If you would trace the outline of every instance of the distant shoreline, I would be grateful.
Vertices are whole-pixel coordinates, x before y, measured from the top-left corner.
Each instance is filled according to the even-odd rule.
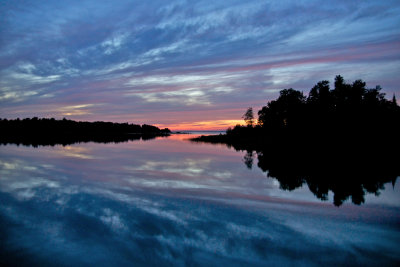
[[[8,144],[8,143],[37,146],[42,145],[53,145],[60,144],[64,145],[83,142],[99,142],[103,143],[116,142],[123,142],[133,140],[147,140],[162,136],[168,136],[172,133],[168,128],[160,129],[155,126],[145,124],[141,125],[125,123],[117,123],[97,121],[93,122],[76,121],[64,119],[60,120],[33,117],[35,118],[16,119],[12,120],[4,119],[0,119],[0,144]]]

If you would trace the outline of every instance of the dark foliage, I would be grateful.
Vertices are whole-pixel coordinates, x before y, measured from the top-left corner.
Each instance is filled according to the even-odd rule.
[[[394,183],[400,174],[399,155],[392,152],[398,150],[400,146],[396,140],[400,133],[400,109],[394,96],[392,100],[387,100],[379,87],[368,89],[362,80],[357,80],[350,84],[346,83],[340,75],[335,80],[335,88],[331,91],[328,80],[319,82],[310,90],[307,98],[301,92],[291,89],[282,90],[278,99],[269,102],[259,111],[258,125],[251,127],[238,125],[227,130],[226,135],[212,136],[203,136],[194,140],[215,143],[223,143],[236,149],[248,151],[244,159],[246,166],[251,168],[252,162],[250,156],[255,150],[258,160],[258,167],[279,181],[282,189],[293,190],[306,184],[319,199],[326,200],[330,190],[334,193],[334,205],[340,205],[347,199],[351,197],[353,203],[358,204],[363,203],[365,192],[378,194],[386,182]]]
[[[33,117],[35,118],[16,119],[14,120],[0,119],[0,144],[5,144],[9,143],[38,146],[39,145],[53,145],[60,144],[65,145],[80,142],[100,142],[104,143],[113,142],[121,142],[141,139],[146,140],[160,136],[169,135],[170,129],[160,129],[151,125],[139,125],[124,123],[100,122],[79,122],[65,119],[59,120]]]
[[[253,110],[250,106],[242,117],[248,126],[253,126],[254,120]]]

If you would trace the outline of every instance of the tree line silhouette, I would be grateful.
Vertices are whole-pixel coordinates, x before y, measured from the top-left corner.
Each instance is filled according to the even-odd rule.
[[[215,143],[223,143],[237,150],[247,151],[243,161],[248,168],[252,168],[254,155],[258,158],[257,166],[267,173],[268,177],[276,178],[283,190],[293,190],[307,184],[310,190],[321,200],[327,200],[329,190],[334,194],[333,204],[339,206],[350,197],[354,204],[364,203],[364,197],[367,192],[377,194],[386,182],[394,184],[400,173],[399,156],[397,152],[400,146],[397,141],[400,131],[400,108],[397,104],[395,96],[388,101],[380,86],[370,89],[366,88],[366,83],[359,79],[350,84],[345,82],[342,76],[338,75],[335,79],[334,89],[330,89],[329,81],[320,81],[310,91],[307,97],[301,92],[291,88],[282,90],[278,98],[269,102],[258,111],[258,122],[254,125],[254,117],[251,107],[244,113],[245,126],[238,125],[228,129],[224,135],[202,136],[192,140]]]
[[[52,145],[59,144],[66,145],[81,142],[100,142],[104,143],[115,142],[123,142],[131,140],[146,140],[154,138],[157,136],[165,136],[170,134],[169,128],[161,129],[155,126],[145,124],[141,125],[125,123],[102,122],[102,121],[91,122],[75,121],[66,119],[58,120],[51,118],[39,118],[35,117],[31,118],[9,120],[0,118],[0,144],[5,144],[10,143],[37,146],[40,145]]]
[[[253,117],[251,107],[244,116],[247,126],[238,125],[227,130],[227,136],[231,139],[242,139],[247,136],[257,141],[262,141],[264,136],[280,137],[284,136],[291,137],[303,137],[310,140],[331,138],[336,139],[355,139],[360,140],[366,137],[371,137],[384,134],[386,138],[396,136],[399,132],[400,109],[393,94],[392,100],[387,100],[379,85],[370,89],[366,88],[366,83],[359,79],[350,84],[346,83],[341,75],[335,77],[335,88],[331,90],[328,81],[320,81],[311,89],[307,98],[303,93],[292,88],[281,90],[278,98],[267,103],[258,113],[258,124],[253,126]]]

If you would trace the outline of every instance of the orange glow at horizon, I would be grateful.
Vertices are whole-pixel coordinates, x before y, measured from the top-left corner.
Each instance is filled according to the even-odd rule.
[[[211,121],[204,121],[188,122],[173,124],[153,124],[156,126],[160,128],[168,128],[172,131],[193,130],[199,131],[214,130],[218,131],[221,130],[223,131],[230,127],[233,127],[238,124],[243,124],[243,120],[215,120]]]

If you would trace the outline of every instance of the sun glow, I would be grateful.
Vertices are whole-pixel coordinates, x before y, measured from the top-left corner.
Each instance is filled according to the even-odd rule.
[[[243,124],[243,120],[213,120],[211,121],[204,121],[186,122],[174,124],[156,124],[157,127],[162,128],[168,128],[173,131],[190,130],[202,131],[209,130],[217,130],[215,131],[221,130],[225,130],[230,127],[232,127],[238,124]]]

